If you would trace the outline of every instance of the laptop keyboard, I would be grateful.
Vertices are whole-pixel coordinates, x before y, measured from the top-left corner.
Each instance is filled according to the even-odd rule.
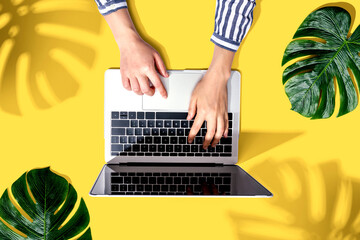
[[[206,151],[202,148],[203,140],[206,134],[206,123],[205,121],[195,138],[192,144],[188,144],[187,140],[193,121],[186,120],[187,112],[127,112],[123,111],[119,112],[111,112],[111,156],[169,156],[174,157],[178,156],[197,157],[231,157],[232,153],[232,126],[233,114],[228,112],[229,125],[228,138],[221,138],[220,142],[213,149],[210,145]]]
[[[231,177],[231,173],[178,173],[170,172],[172,173],[146,172],[113,172],[111,175],[111,194],[116,195],[191,195],[210,194],[214,194],[213,189],[217,190],[219,195],[230,195]],[[204,193],[204,187],[208,187],[209,193]]]

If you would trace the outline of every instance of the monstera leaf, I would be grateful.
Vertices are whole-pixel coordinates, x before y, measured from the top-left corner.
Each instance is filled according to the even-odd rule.
[[[351,16],[345,9],[337,7],[325,7],[311,13],[303,22],[298,29],[294,36],[295,40],[290,43],[287,47],[284,54],[282,64],[283,65],[296,58],[304,57],[286,68],[283,74],[283,81],[286,93],[291,103],[293,110],[306,117],[311,117],[312,119],[327,118],[333,114],[335,105],[335,94],[337,91],[340,95],[340,107],[337,117],[341,116],[350,112],[356,108],[358,101],[356,86],[359,87],[360,77],[360,26],[358,26],[352,35],[348,38],[351,22]]]
[[[11,187],[11,192],[6,189],[0,200],[0,240],[12,239],[16,240],[31,239],[36,240],[69,239],[75,237],[78,239],[91,239],[91,235],[90,228],[87,229],[90,219],[88,211],[83,199],[80,200],[80,204],[76,211],[74,209],[77,199],[77,193],[71,184],[64,178],[54,173],[48,168],[36,169],[23,174]]]

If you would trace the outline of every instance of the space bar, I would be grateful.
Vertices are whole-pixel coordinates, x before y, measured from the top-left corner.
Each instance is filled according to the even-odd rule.
[[[188,113],[186,112],[156,112],[156,119],[183,119],[185,120],[187,116]]]

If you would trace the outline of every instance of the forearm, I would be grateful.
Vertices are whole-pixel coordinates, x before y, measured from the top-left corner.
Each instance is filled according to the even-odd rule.
[[[212,62],[211,63],[208,71],[218,76],[219,76],[222,81],[226,81],[229,79],[231,72],[231,68],[235,53],[235,52],[227,50],[216,45],[215,45]]]
[[[126,7],[117,11],[105,16],[104,17],[108,24],[111,30],[118,45],[120,50],[125,49],[128,45],[141,39],[132,21],[128,11]]]

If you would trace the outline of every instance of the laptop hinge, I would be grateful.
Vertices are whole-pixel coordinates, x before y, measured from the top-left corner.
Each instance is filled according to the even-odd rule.
[[[219,167],[220,166],[224,166],[224,164],[216,163],[158,163],[140,162],[130,162],[126,163],[119,163],[115,165],[128,166],[180,166],[184,167],[185,166],[204,167],[215,166]]]

